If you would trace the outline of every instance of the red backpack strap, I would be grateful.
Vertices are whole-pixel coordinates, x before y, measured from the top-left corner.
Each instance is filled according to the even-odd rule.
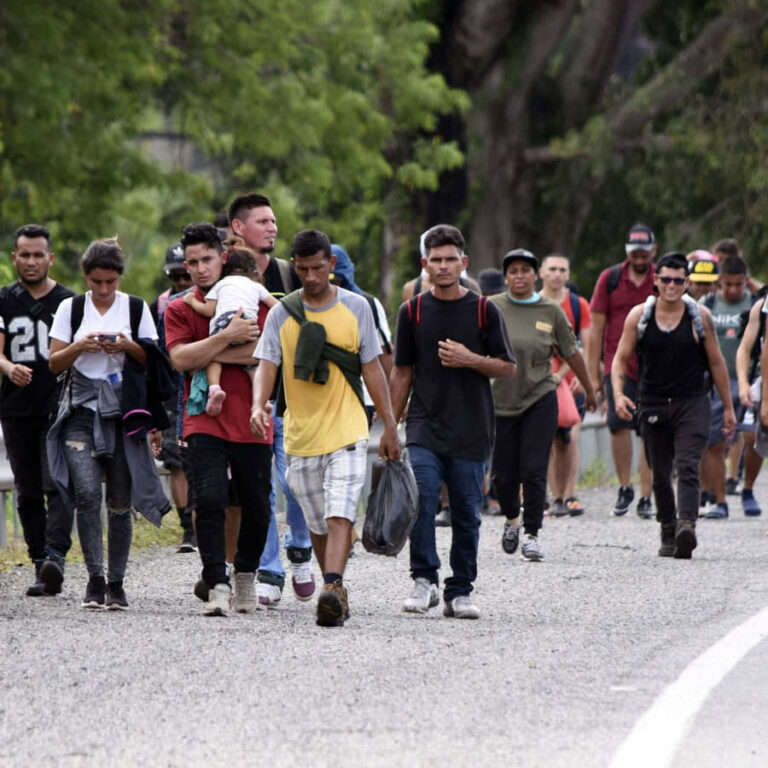
[[[419,325],[421,318],[421,310],[420,312],[421,298],[422,294],[418,293],[406,302],[409,319],[409,323],[412,325]]]
[[[484,296],[478,296],[478,328],[482,330],[488,325],[488,312],[487,308],[488,302],[488,298]]]

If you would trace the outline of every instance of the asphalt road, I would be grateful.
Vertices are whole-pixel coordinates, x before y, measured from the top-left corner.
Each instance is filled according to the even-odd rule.
[[[544,563],[526,563],[501,551],[501,518],[483,518],[476,600],[483,613],[480,621],[449,620],[437,608],[424,617],[400,613],[401,600],[410,592],[407,559],[370,556],[359,545],[347,571],[352,617],[343,629],[322,629],[314,626],[314,603],[298,603],[287,588],[280,608],[246,616],[206,618],[191,591],[200,568],[197,556],[157,550],[132,556],[125,585],[131,607],[129,613],[85,612],[78,607],[85,583],[84,566],[69,566],[62,596],[35,600],[23,596],[32,570],[25,568],[0,577],[0,765],[113,766],[390,766],[608,766],[641,717],[692,661],[768,604],[768,491],[762,483],[758,495],[767,510],[763,518],[745,520],[733,496],[731,520],[698,522],[699,546],[690,562],[657,558],[658,525],[631,515],[616,520],[608,515],[615,489],[596,489],[581,494],[588,513],[582,518],[547,519],[541,537]],[[768,766],[768,646],[763,637],[703,700],[669,753],[675,767]],[[441,556],[447,564],[448,530],[438,529]],[[636,765],[652,766],[639,747]]]

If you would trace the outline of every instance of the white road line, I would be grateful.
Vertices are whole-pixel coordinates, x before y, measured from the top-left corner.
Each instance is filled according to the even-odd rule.
[[[645,713],[640,718],[627,738],[616,752],[610,764],[610,768],[661,768],[670,765],[680,744],[693,723],[695,716],[711,692],[751,649],[768,636],[768,606],[723,637],[686,667],[677,680],[668,686]]]

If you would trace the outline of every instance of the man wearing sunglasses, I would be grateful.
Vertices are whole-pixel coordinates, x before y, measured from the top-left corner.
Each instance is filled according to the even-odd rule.
[[[653,296],[630,311],[610,370],[617,414],[625,420],[637,415],[653,473],[653,488],[661,534],[659,556],[689,559],[697,544],[695,529],[699,503],[699,466],[708,439],[711,411],[709,395],[709,373],[724,402],[724,433],[732,432],[735,427],[735,414],[731,400],[728,373],[710,311],[684,294],[688,286],[687,265],[684,253],[673,252],[664,255],[658,262],[655,279],[659,299]],[[637,402],[627,395],[625,389],[629,363],[637,353],[640,373]],[[673,469],[677,474],[677,506],[672,485]]]

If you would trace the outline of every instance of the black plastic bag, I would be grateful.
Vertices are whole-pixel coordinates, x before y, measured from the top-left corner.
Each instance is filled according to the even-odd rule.
[[[406,452],[403,450],[401,460],[376,461],[373,466],[371,491],[368,498],[362,539],[363,545],[368,552],[390,556],[395,556],[401,551],[416,520],[418,513],[418,491],[415,478]]]

